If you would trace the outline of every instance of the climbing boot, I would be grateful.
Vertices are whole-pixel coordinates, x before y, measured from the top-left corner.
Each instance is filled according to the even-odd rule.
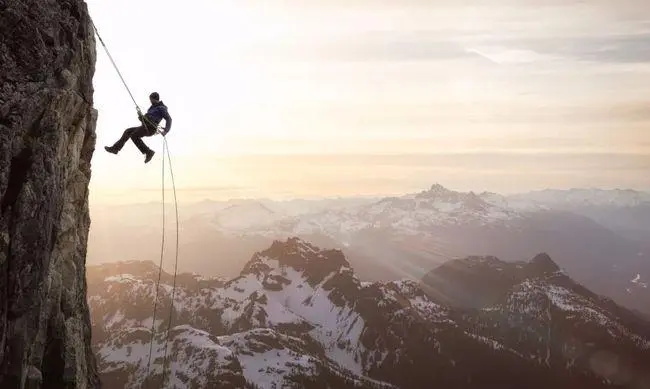
[[[153,150],[150,150],[145,153],[146,157],[145,158],[145,163],[148,163],[153,157],[155,153]]]
[[[118,152],[118,150],[113,146],[105,146],[105,150],[110,153],[115,154],[119,153]]]

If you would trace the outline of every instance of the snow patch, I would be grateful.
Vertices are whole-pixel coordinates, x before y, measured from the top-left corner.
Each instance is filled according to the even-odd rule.
[[[638,274],[630,281],[633,283],[638,285],[643,288],[647,288],[648,287],[647,283],[641,282],[641,276],[642,275]]]
[[[120,274],[118,275],[110,276],[105,278],[104,281],[105,282],[127,283],[132,282],[138,282],[139,280],[138,278],[131,274]]]

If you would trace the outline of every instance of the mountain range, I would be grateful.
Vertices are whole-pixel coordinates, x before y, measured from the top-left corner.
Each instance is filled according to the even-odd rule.
[[[152,314],[158,269],[152,262],[124,262],[88,267],[88,298],[93,326],[93,340],[103,381],[107,387],[136,388],[146,382],[176,388],[427,388],[435,386],[461,388],[538,388],[613,387],[650,388],[650,323],[635,313],[593,293],[568,277],[547,254],[540,254],[529,262],[507,263],[492,257],[472,257],[450,261],[427,274],[422,281],[361,282],[341,250],[323,250],[296,237],[283,241],[275,241],[268,249],[256,253],[245,265],[239,276],[228,280],[188,274],[178,276],[174,290],[170,274],[163,274],[159,290],[158,313],[154,324]],[[174,323],[170,326],[166,369],[163,375],[165,348],[164,336],[171,317]],[[147,366],[152,324],[155,331],[151,370]]]
[[[486,192],[480,193],[452,191],[437,184],[425,191],[402,196],[376,199],[333,199],[317,201],[298,200],[281,202],[264,200],[249,200],[222,202],[207,202],[183,208],[181,246],[183,270],[231,277],[237,275],[252,251],[262,250],[276,240],[296,236],[323,247],[340,248],[363,281],[379,281],[409,279],[418,280],[433,268],[451,259],[477,256],[492,255],[509,262],[524,260],[546,251],[571,277],[598,293],[605,295],[630,308],[650,314],[650,249],[650,205],[648,193],[632,191],[577,190],[532,192],[527,194],[507,196]],[[105,258],[94,259],[97,252],[110,253],[112,258],[154,259],[159,255],[160,225],[146,223],[160,220],[159,205],[150,205],[145,216],[133,214],[131,207],[108,211],[94,219],[97,234],[90,233],[89,263],[109,260]],[[128,240],[136,232],[143,243],[138,245],[119,245],[120,241]],[[168,227],[167,242],[174,240],[173,231]]]

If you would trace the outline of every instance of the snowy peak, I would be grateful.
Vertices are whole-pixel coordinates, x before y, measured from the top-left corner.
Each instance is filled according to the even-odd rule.
[[[439,184],[435,184],[427,191],[421,192],[415,195],[415,199],[424,200],[424,203],[420,203],[421,206],[429,202],[434,202],[452,204],[457,204],[460,209],[475,211],[484,211],[488,209],[490,205],[483,199],[473,192],[465,193],[453,191],[446,188]]]
[[[412,235],[418,235],[433,227],[448,225],[468,225],[476,223],[480,225],[499,224],[522,217],[517,208],[511,207],[506,199],[500,196],[491,194],[479,195],[473,192],[466,193],[449,190],[438,184],[434,184],[429,190],[414,194],[397,197],[386,198],[378,202],[348,213],[348,219],[354,219],[353,223],[348,220],[347,225],[364,225],[358,220],[363,220],[366,227],[389,227],[397,233]]]
[[[322,250],[298,238],[290,238],[285,241],[275,241],[269,249],[255,254],[242,271],[242,276],[249,274],[254,274],[258,276],[266,275],[275,270],[282,268],[291,268],[304,274],[310,284],[314,285],[319,283],[331,274],[336,273],[351,271],[350,265],[340,250]]]
[[[448,189],[438,183],[432,185],[430,189],[425,191],[420,192],[416,197],[423,198],[447,198],[457,196],[459,193]]]
[[[446,188],[442,185],[438,183],[434,183],[429,190],[429,192],[447,193],[452,191]]]

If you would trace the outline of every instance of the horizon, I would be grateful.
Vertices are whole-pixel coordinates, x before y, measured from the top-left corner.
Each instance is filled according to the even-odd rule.
[[[465,190],[452,187],[436,182],[426,187],[416,190],[404,192],[367,194],[334,195],[328,196],[308,196],[298,197],[276,196],[246,197],[213,197],[187,196],[177,204],[194,205],[204,203],[210,203],[245,202],[249,201],[258,202],[268,201],[273,202],[314,201],[365,199],[370,200],[411,195],[430,190],[432,186],[439,185],[452,192],[481,194],[486,193],[492,193],[508,197],[548,191],[568,192],[573,191],[588,191],[621,192],[632,191],[638,193],[650,195],[650,189],[646,190],[621,187],[604,188],[600,187],[583,187],[547,188],[524,191],[500,192],[485,190]],[[128,193],[121,196],[116,195],[112,201],[102,202],[96,201],[91,204],[91,212],[93,207],[129,206],[138,205],[160,205],[160,199],[143,200],[138,202],[120,201],[115,199],[129,198]],[[173,203],[173,189],[167,188],[165,192],[166,204]],[[176,191],[181,193],[186,192],[205,192],[205,188],[187,188]],[[162,190],[158,189],[134,189],[147,193],[156,192],[159,196]]]

